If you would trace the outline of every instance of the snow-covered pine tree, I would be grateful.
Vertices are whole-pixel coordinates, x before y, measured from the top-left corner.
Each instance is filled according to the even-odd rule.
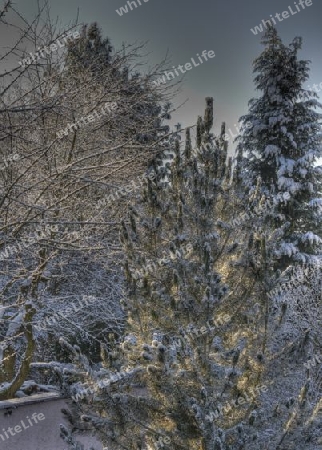
[[[248,229],[228,223],[233,216],[231,196],[233,191],[230,164],[226,165],[227,144],[224,140],[225,126],[217,139],[211,134],[213,100],[208,97],[205,118],[197,121],[202,132],[195,152],[192,148],[190,134],[187,129],[185,148],[181,150],[178,139],[174,145],[175,157],[169,187],[165,188],[153,181],[148,182],[140,203],[131,208],[128,221],[123,223],[122,241],[126,252],[125,269],[129,290],[129,298],[127,304],[128,326],[116,367],[123,378],[106,385],[94,402],[96,420],[106,422],[100,430],[109,447],[133,449],[149,444],[157,446],[162,441],[163,449],[225,449],[236,450],[247,441],[248,448],[257,449],[256,411],[261,393],[263,372],[265,367],[267,299],[263,293],[267,291],[265,271],[269,265],[265,250],[277,236],[245,238]],[[238,242],[232,242],[235,235]],[[108,424],[113,424],[112,432]]]
[[[321,212],[322,200],[319,196],[321,192],[321,168],[314,165],[321,154],[321,147],[319,141],[320,126],[317,120],[322,116],[314,110],[319,106],[316,93],[304,89],[303,85],[309,76],[308,61],[298,59],[298,52],[301,47],[301,38],[295,38],[289,46],[283,44],[274,27],[269,27],[263,37],[262,42],[265,46],[265,50],[254,62],[255,82],[256,88],[263,94],[258,98],[252,99],[249,103],[249,113],[241,117],[242,133],[237,139],[239,143],[237,149],[240,159],[243,154],[243,177],[247,174],[246,186],[249,193],[253,190],[259,175],[262,180],[262,193],[272,197],[274,205],[271,217],[271,223],[273,227],[282,223],[289,223],[280,247],[276,252],[280,267],[285,267],[292,259],[301,262],[311,262],[315,260],[314,255],[321,253]],[[246,127],[247,122],[251,123],[253,127]]]
[[[267,310],[261,360],[266,362],[262,378],[269,389],[263,397],[256,412],[254,424],[257,437],[255,448],[298,448],[315,449],[319,442],[319,429],[321,421],[318,411],[321,404],[321,382],[320,367],[315,368],[316,349],[320,346],[313,317],[319,322],[321,299],[315,294],[321,272],[320,263],[312,267],[312,263],[317,262],[321,249],[320,242],[321,198],[321,168],[314,165],[320,155],[318,114],[314,110],[318,105],[314,93],[306,91],[302,86],[308,77],[308,61],[298,61],[297,54],[302,42],[297,37],[289,47],[283,45],[274,28],[270,26],[263,39],[266,49],[254,63],[256,88],[262,91],[261,98],[251,100],[249,113],[240,119],[243,125],[242,134],[239,138],[237,167],[233,176],[240,193],[242,184],[246,188],[244,194],[245,211],[250,215],[249,226],[254,228],[255,233],[270,235],[271,245],[265,247],[270,264],[266,264],[266,270],[260,274],[266,299]],[[280,282],[272,291],[272,271]],[[261,202],[265,207],[260,221],[257,212]],[[303,276],[303,271],[317,275],[316,279]],[[248,257],[252,265],[256,262],[250,253]],[[245,127],[248,120],[253,124],[252,128]],[[314,366],[308,371],[304,364]],[[273,268],[287,269],[282,273]],[[274,235],[280,238],[274,244]],[[255,238],[250,247],[255,248]],[[307,363],[309,353],[312,362]],[[270,445],[265,444],[270,436]],[[308,266],[297,264],[307,262]],[[249,442],[247,448],[254,448]]]
[[[146,435],[146,442],[151,444],[157,442],[159,436],[167,436],[170,441],[168,448],[209,448],[216,438],[215,424],[205,421],[205,416],[215,410],[216,399],[213,394],[211,364],[208,359],[212,349],[212,342],[219,329],[226,326],[228,314],[223,301],[228,289],[214,267],[226,243],[220,241],[216,223],[217,201],[222,207],[224,202],[219,200],[228,184],[226,161],[227,147],[225,143],[221,148],[212,143],[212,99],[208,98],[205,118],[197,120],[199,125],[202,121],[202,134],[198,152],[192,152],[189,129],[186,133],[185,150],[181,150],[179,138],[174,141],[174,162],[171,167],[169,188],[159,188],[157,183],[149,181],[141,205],[137,205],[136,213],[130,212],[130,226],[124,226],[124,240],[127,256],[126,269],[130,291],[128,310],[129,318],[129,334],[135,336],[136,344],[129,350],[127,363],[134,368],[139,366],[146,369],[140,379],[146,393],[146,399],[141,400],[141,410],[136,410],[135,417],[155,431]],[[133,421],[133,415],[124,412],[134,432],[133,439],[137,439],[141,427]],[[218,326],[213,326],[216,318]]]

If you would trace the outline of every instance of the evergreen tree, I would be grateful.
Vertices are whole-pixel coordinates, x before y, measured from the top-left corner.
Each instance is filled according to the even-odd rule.
[[[212,136],[212,99],[207,99],[205,118],[198,121],[202,130],[200,146],[197,152],[192,151],[190,134],[187,130],[185,147],[182,151],[178,139],[174,143],[175,158],[170,173],[170,182],[167,188],[149,180],[141,200],[135,207],[131,207],[128,221],[123,222],[121,238],[126,251],[125,270],[130,295],[125,306],[128,317],[127,333],[121,345],[116,345],[109,368],[116,378],[114,384],[108,383],[95,402],[95,409],[100,412],[101,417],[107,413],[104,435],[108,444],[134,449],[140,446],[161,442],[164,449],[238,449],[245,443],[257,445],[254,416],[261,393],[267,335],[268,281],[272,276],[266,250],[277,237],[260,235],[249,235],[249,225],[240,221],[238,226],[230,221],[234,218],[233,198],[234,188],[230,181],[231,166],[226,164],[227,144],[224,140],[225,130],[223,125],[220,138]],[[107,422],[115,424],[112,433]],[[120,380],[114,372],[119,371]]]
[[[301,47],[301,38],[295,38],[289,46],[283,45],[274,27],[269,27],[261,42],[267,47],[254,63],[255,81],[256,88],[263,93],[260,97],[249,102],[249,113],[242,117],[242,135],[238,137],[239,164],[243,154],[243,177],[247,174],[246,188],[250,193],[254,188],[259,175],[262,181],[262,193],[271,197],[274,205],[270,219],[272,227],[281,225],[283,222],[288,224],[283,241],[276,254],[281,266],[287,265],[291,258],[303,262],[314,261],[314,256],[321,251],[320,225],[322,200],[319,196],[321,183],[321,168],[314,166],[321,153],[319,135],[320,127],[318,120],[320,116],[314,109],[319,106],[316,93],[303,89],[303,84],[309,77],[308,61],[298,60],[298,52]],[[253,127],[246,127],[247,122],[251,123]]]
[[[85,93],[84,97],[87,102],[95,95],[100,97],[102,106],[106,102],[116,101],[119,109],[122,108],[122,123],[120,123],[119,129],[113,130],[113,136],[116,140],[120,131],[127,136],[131,143],[144,145],[153,144],[169,131],[169,127],[163,123],[170,118],[169,110],[171,105],[165,101],[165,95],[150,88],[148,81],[152,75],[143,75],[139,72],[131,70],[132,53],[139,50],[123,47],[123,51],[114,51],[109,37],[103,38],[101,29],[96,22],[89,25],[84,25],[81,31],[79,39],[68,42],[65,63],[64,80],[60,83],[60,87],[77,87],[82,91],[85,78],[91,85],[91,94]],[[166,104],[161,107],[161,100]]]
[[[94,76],[102,75],[101,70],[102,66],[109,66],[112,62],[112,56],[113,48],[109,38],[107,37],[103,39],[101,32],[101,30],[96,22],[89,25],[85,24],[82,28],[79,39],[75,40],[71,40],[68,44],[68,52],[66,60],[66,64],[69,71],[76,68],[80,70],[83,68],[87,68],[91,70]]]

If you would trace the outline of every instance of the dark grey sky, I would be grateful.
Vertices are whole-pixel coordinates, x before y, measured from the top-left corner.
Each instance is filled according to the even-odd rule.
[[[155,0],[141,1],[141,5],[120,17],[115,10],[125,5],[126,0],[49,0],[53,16],[59,16],[63,25],[74,18],[78,7],[80,8],[80,21],[85,22],[97,21],[117,49],[123,42],[149,41],[147,47],[151,64],[159,62],[168,50],[173,65],[185,64],[204,50],[214,50],[216,57],[187,72],[178,101],[189,100],[173,118],[184,126],[195,123],[197,114],[203,114],[205,96],[213,96],[215,100],[215,122],[217,129],[222,121],[227,121],[227,127],[232,129],[240,116],[247,111],[248,100],[256,94],[253,88],[252,61],[258,56],[262,49],[260,42],[262,33],[255,35],[249,30],[271,16],[288,10],[289,5],[295,13],[297,11],[294,0],[198,0]],[[312,61],[310,84],[322,82],[322,54],[321,50],[322,36],[322,0],[312,0],[312,6],[298,7],[301,11],[279,22],[276,17],[277,29],[284,42],[289,43],[296,36],[302,36],[304,41],[301,57]],[[36,0],[15,0],[16,7],[31,17],[36,8]]]

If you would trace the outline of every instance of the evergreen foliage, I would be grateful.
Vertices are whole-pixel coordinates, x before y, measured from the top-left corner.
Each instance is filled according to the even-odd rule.
[[[311,262],[316,260],[313,256],[321,252],[321,196],[321,167],[316,166],[317,159],[322,155],[319,135],[320,127],[318,120],[322,116],[314,110],[321,106],[316,99],[317,94],[302,87],[309,77],[309,61],[298,59],[298,54],[302,44],[301,38],[295,38],[289,46],[283,44],[274,27],[269,27],[262,39],[265,48],[261,55],[254,61],[255,87],[261,92],[261,96],[249,101],[249,113],[241,118],[242,134],[238,138],[239,165],[241,154],[245,156],[243,163],[243,175],[246,179],[245,185],[248,192],[253,190],[259,175],[262,181],[262,192],[272,197],[274,207],[270,218],[272,226],[279,226],[283,223],[289,224],[280,248],[276,253],[282,267],[290,263],[291,259],[301,262]],[[247,122],[251,123],[253,127],[246,127]]]

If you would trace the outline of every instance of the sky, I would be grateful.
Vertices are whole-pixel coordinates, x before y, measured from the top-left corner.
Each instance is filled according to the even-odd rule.
[[[147,55],[144,59],[148,66],[158,63],[168,54],[174,67],[191,62],[191,58],[198,62],[197,53],[201,54],[203,50],[213,51],[216,56],[187,72],[181,85],[181,91],[174,100],[175,105],[186,103],[172,116],[172,123],[180,122],[183,127],[195,124],[198,115],[203,115],[206,96],[214,96],[215,131],[219,130],[221,122],[225,121],[227,128],[236,133],[236,125],[240,116],[247,112],[248,102],[252,97],[259,95],[254,89],[252,67],[252,62],[262,51],[261,39],[262,31],[255,34],[250,30],[272,15],[277,25],[277,29],[284,43],[289,43],[297,36],[303,36],[303,45],[300,58],[311,60],[310,85],[322,83],[322,54],[321,50],[322,34],[321,20],[322,14],[322,0],[302,0],[302,7],[298,1],[288,0],[188,0],[136,0],[137,8],[132,4],[132,10],[127,6],[128,12],[121,15],[116,11],[128,3],[124,0],[49,0],[52,18],[58,17],[63,27],[75,18],[79,9],[79,22],[88,23],[95,21],[101,26],[104,35],[110,38],[114,47],[119,50],[123,43],[146,43],[145,51]],[[36,0],[15,0],[15,7],[29,18],[33,17],[36,11]],[[230,150],[235,146],[230,141]],[[275,16],[278,12],[280,20]]]

